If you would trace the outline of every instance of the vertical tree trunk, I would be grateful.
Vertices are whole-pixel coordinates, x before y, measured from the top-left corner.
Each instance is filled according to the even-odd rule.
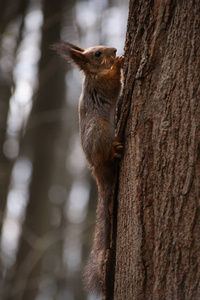
[[[21,14],[22,18],[18,23],[16,27],[17,33],[17,42],[14,47],[10,47],[8,52],[2,49],[5,47],[0,47],[0,61],[9,60],[4,56],[10,54],[9,61],[13,66],[5,70],[4,63],[1,63],[0,68],[0,133],[0,236],[2,229],[3,222],[2,222],[6,206],[7,197],[10,180],[11,173],[13,165],[13,160],[9,159],[5,156],[4,149],[4,144],[7,139],[7,124],[11,93],[11,89],[14,85],[13,80],[14,57],[20,45],[22,37],[22,33],[24,28],[24,22],[25,14],[27,7],[28,1],[23,0],[12,6],[11,3],[6,3],[6,1],[0,1],[0,46],[2,46],[5,38],[8,34],[9,30],[8,28],[11,22],[17,18]],[[10,11],[10,13],[7,12]]]
[[[62,13],[63,0],[53,1],[43,0],[43,11],[44,21],[42,33],[41,56],[39,66],[39,85],[37,95],[34,100],[32,112],[31,113],[25,138],[31,143],[32,149],[31,153],[33,157],[33,169],[32,178],[30,186],[30,193],[29,202],[26,211],[26,215],[22,230],[16,263],[16,269],[12,286],[8,299],[30,300],[36,299],[40,282],[43,274],[42,267],[42,260],[45,251],[49,252],[47,234],[53,226],[52,223],[52,216],[53,206],[49,200],[48,195],[52,181],[52,171],[54,167],[55,160],[54,149],[56,146],[57,136],[60,130],[60,122],[45,122],[52,113],[62,107],[64,101],[65,89],[65,83],[64,78],[65,68],[60,69],[56,67],[61,61],[57,57],[52,65],[54,54],[50,47],[60,36]],[[44,122],[39,122],[32,125],[32,121],[37,120],[37,117],[44,116]],[[56,15],[56,24],[52,23]]]
[[[154,299],[200,299],[200,216],[199,211],[200,189],[200,73],[200,2],[196,0],[174,1],[170,0],[162,1],[137,1],[131,0],[125,51],[126,62],[124,67],[125,77],[125,87],[122,101],[119,108],[118,132],[124,137],[124,156],[120,163],[118,197],[117,234],[114,299]]]

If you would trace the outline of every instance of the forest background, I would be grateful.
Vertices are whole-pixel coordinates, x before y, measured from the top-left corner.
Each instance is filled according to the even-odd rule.
[[[63,300],[94,299],[84,294],[82,286],[82,269],[91,248],[95,218],[97,194],[96,186],[88,171],[79,141],[78,128],[78,101],[81,89],[82,74],[50,50],[50,45],[61,39],[78,45],[84,48],[100,44],[116,47],[118,56],[123,53],[128,12],[128,1],[112,0],[90,0],[86,1],[58,0],[19,0],[11,1],[1,0],[0,5],[0,248],[0,299],[31,300]]]

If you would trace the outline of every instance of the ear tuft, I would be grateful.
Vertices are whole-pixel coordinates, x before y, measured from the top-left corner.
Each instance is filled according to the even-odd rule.
[[[73,62],[77,65],[79,69],[85,71],[86,69],[86,67],[85,67],[88,61],[84,53],[85,50],[79,47],[64,41],[60,41],[50,46],[51,49],[57,51],[58,54],[63,57]]]
[[[71,58],[71,53],[72,55],[73,50],[78,51],[82,53],[85,51],[85,50],[79,47],[69,43],[61,40],[61,41],[55,43],[50,46],[50,49],[55,50],[60,56],[64,56],[65,58],[68,57],[66,58]]]
[[[50,46],[50,49],[55,50],[60,56],[69,57],[70,55],[70,48],[68,44],[69,43],[63,42],[65,41],[60,41],[58,42],[57,42]]]

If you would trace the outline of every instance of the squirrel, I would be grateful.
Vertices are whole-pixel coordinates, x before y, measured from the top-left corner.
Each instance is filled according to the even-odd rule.
[[[64,41],[60,41],[52,46],[60,55],[74,63],[84,74],[82,86],[82,91],[79,102],[79,127],[81,144],[87,160],[98,186],[98,194],[97,215],[93,247],[87,264],[85,269],[84,280],[86,290],[92,293],[100,293],[102,286],[102,271],[107,249],[109,246],[109,230],[110,226],[109,221],[108,210],[109,200],[112,194],[112,189],[116,172],[116,160],[121,157],[122,144],[118,141],[115,135],[115,124],[116,104],[120,94],[122,77],[121,70],[124,60],[123,56],[116,57],[117,49],[112,47],[100,46],[91,47],[86,50]]]

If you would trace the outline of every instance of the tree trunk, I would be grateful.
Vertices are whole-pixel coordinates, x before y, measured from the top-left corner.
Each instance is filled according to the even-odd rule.
[[[50,45],[60,38],[61,22],[63,4],[64,0],[53,1],[43,0],[43,10],[44,22],[42,30],[41,56],[39,66],[39,85],[30,116],[25,137],[21,144],[28,142],[32,146],[33,166],[32,178],[30,188],[29,202],[26,211],[25,220],[22,229],[16,263],[12,287],[10,290],[10,294],[6,299],[25,300],[32,300],[37,298],[39,286],[45,277],[44,265],[43,260],[44,254],[47,258],[55,256],[51,254],[56,252],[53,238],[56,232],[52,222],[53,206],[49,200],[48,195],[52,182],[52,171],[55,167],[55,155],[54,150],[56,147],[57,139],[61,126],[60,116],[58,114],[58,121],[50,122],[51,118],[57,110],[59,113],[64,104],[65,86],[64,76],[65,72],[65,68],[58,68],[59,63],[61,63],[57,57],[52,65],[54,55],[53,51],[49,49]],[[52,259],[49,262],[49,270],[52,270],[54,263]],[[53,27],[51,22],[55,21],[55,16],[58,18]],[[39,122],[42,115],[44,122]],[[38,119],[38,123],[33,121]],[[50,231],[53,232],[51,238]],[[49,120],[49,122],[44,121]]]
[[[13,159],[8,159],[4,152],[4,145],[7,140],[7,123],[8,119],[9,109],[11,94],[11,90],[14,86],[13,77],[14,61],[15,55],[18,50],[21,43],[23,28],[24,30],[24,22],[25,14],[27,7],[27,1],[21,0],[17,4],[6,3],[6,1],[0,1],[0,61],[7,61],[11,64],[10,68],[5,68],[5,63],[1,63],[0,68],[0,134],[0,237],[2,229],[4,213],[5,213],[8,191],[13,164]],[[5,51],[5,46],[2,46],[6,38],[9,34],[10,29],[9,28],[10,23],[18,18],[19,14],[21,14],[21,20],[17,24],[15,28],[17,32],[17,42],[14,41],[15,37],[11,35],[12,42],[15,46],[9,47],[9,51]]]
[[[200,299],[200,216],[199,211],[200,189],[200,96],[199,80],[200,68],[200,2],[196,0],[174,1],[170,0],[162,1],[137,1],[131,0],[125,50],[125,86],[122,100],[119,109],[118,133],[124,138],[124,156],[120,163],[119,177],[116,252],[114,295],[114,300],[129,299],[181,299]]]

